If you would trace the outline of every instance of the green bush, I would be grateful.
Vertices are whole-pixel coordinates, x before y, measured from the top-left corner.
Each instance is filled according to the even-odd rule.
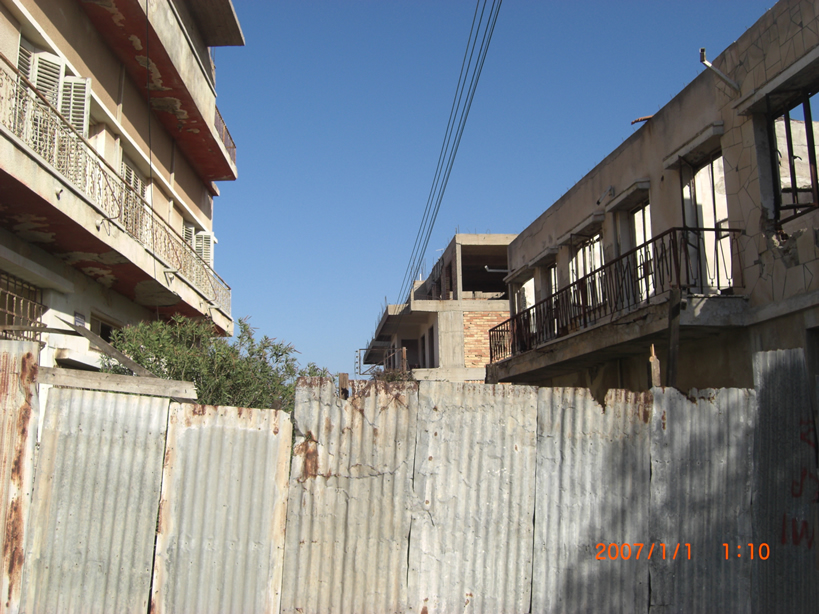
[[[233,341],[217,335],[210,322],[195,320],[176,315],[169,321],[143,322],[114,332],[110,344],[159,377],[167,379],[191,381],[196,385],[198,400],[201,404],[293,410],[296,379],[301,376],[328,376],[328,371],[310,363],[304,368],[299,367],[293,346],[267,337],[257,340],[247,318],[238,320],[239,333]],[[114,359],[103,356],[103,372],[132,374]]]

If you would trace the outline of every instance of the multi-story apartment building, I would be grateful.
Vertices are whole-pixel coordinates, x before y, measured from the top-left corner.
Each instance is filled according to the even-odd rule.
[[[517,382],[540,385],[581,385],[601,392],[610,387],[644,389],[652,385],[648,367],[652,346],[661,363],[661,383],[689,387],[753,386],[752,352],[803,347],[813,357],[819,323],[819,187],[816,140],[819,135],[813,104],[819,85],[819,1],[781,0],[710,65],[703,49],[699,59],[707,68],[642,126],[521,233],[509,246],[510,273],[506,278],[513,298],[524,283],[534,283],[536,305],[521,307],[512,299],[509,319],[491,331],[492,364],[487,369],[487,382]]]
[[[106,0],[0,0],[0,325],[4,335],[34,338],[42,342],[41,364],[94,368],[98,359],[84,338],[53,332],[67,328],[61,319],[89,328],[104,338],[121,325],[178,314],[211,319],[218,330],[232,334],[231,290],[214,270],[213,199],[219,192],[215,182],[236,179],[235,146],[217,108],[212,47],[245,44],[231,0]],[[47,332],[23,330],[33,326],[47,327]]]
[[[363,364],[378,365],[388,370],[402,369],[411,371],[415,379],[445,381],[483,381],[489,357],[488,330],[508,317],[508,301],[503,279],[507,271],[507,247],[515,235],[499,234],[456,234],[424,282],[415,282],[406,303],[386,306],[373,337],[362,356]]]

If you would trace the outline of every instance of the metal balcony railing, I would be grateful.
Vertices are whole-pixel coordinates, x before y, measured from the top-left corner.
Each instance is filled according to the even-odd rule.
[[[599,268],[495,327],[489,331],[490,362],[497,362],[597,324],[605,317],[621,315],[646,304],[651,298],[676,287],[690,293],[718,294],[743,285],[738,253],[737,238],[741,229],[672,228]]]
[[[6,57],[0,53],[0,124],[13,133],[41,157],[78,190],[101,212],[103,217],[116,223],[157,257],[191,284],[225,313],[230,315],[231,292],[229,287],[180,235],[152,210],[150,206],[94,149],[58,111]]]
[[[215,111],[215,125],[217,132],[226,148],[231,159],[234,164],[236,163],[236,146],[220,112],[217,106]]]

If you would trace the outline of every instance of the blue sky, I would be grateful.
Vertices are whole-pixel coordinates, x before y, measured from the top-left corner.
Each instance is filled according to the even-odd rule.
[[[248,45],[215,50],[218,105],[237,145],[238,181],[220,183],[221,196],[215,201],[216,270],[231,285],[234,317],[249,316],[258,333],[293,343],[303,364],[312,361],[335,372],[354,372],[355,349],[367,346],[386,301],[396,302],[433,179],[475,7],[473,0],[406,0],[285,1],[233,0]],[[505,0],[500,13],[460,147],[427,252],[427,272],[456,232],[518,233],[635,130],[631,120],[655,112],[701,72],[698,49],[705,46],[712,60],[762,16],[773,1],[744,0],[709,2],[566,2]]]

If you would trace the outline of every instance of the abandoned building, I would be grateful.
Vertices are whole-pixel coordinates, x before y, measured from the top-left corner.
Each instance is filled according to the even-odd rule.
[[[388,370],[408,370],[417,380],[460,381],[483,381],[489,357],[488,330],[508,317],[507,289],[503,280],[507,272],[507,247],[515,235],[499,234],[456,234],[426,280],[414,283],[406,303],[386,306],[373,337],[361,357],[363,364]]]
[[[805,348],[812,357],[819,318],[819,192],[816,140],[819,136],[812,106],[819,84],[819,1],[781,0],[711,63],[703,49],[699,51],[703,72],[636,131],[511,242],[509,252],[510,317],[490,331],[491,360],[485,381],[585,387],[600,391],[610,388],[646,389],[652,385],[648,366],[652,347],[660,363],[660,381],[686,390],[692,387],[753,387],[752,354],[757,351]],[[521,298],[527,287],[534,293],[534,306]],[[691,61],[696,63],[698,50],[691,49]]]
[[[0,326],[2,336],[37,340],[42,343],[41,365],[98,369],[98,355],[83,337],[59,334],[69,323],[108,338],[112,330],[125,324],[182,314],[196,318],[209,318],[220,331],[232,335],[231,289],[214,270],[213,205],[219,191],[214,182],[237,179],[235,146],[217,108],[212,47],[244,45],[244,39],[231,0],[161,0],[148,3],[135,0],[1,0],[0,5]]]

